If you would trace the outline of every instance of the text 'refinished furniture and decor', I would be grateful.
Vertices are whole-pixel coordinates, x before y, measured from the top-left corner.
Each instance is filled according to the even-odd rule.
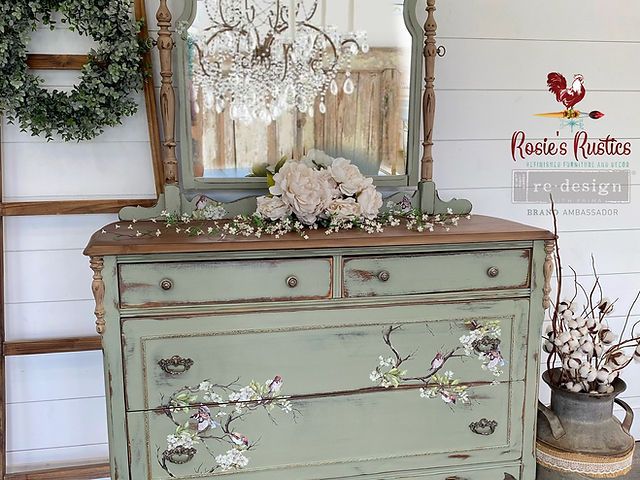
[[[393,175],[382,162],[362,157],[357,165],[376,169],[365,189],[379,188],[390,211],[337,230],[310,227],[311,222],[282,235],[255,224],[255,216],[214,220],[206,215],[213,202],[230,216],[252,212],[271,196],[264,196],[282,163],[263,178],[256,173],[230,178],[227,171],[241,172],[243,167],[225,166],[225,175],[203,173],[188,154],[204,136],[193,133],[194,104],[189,75],[189,34],[177,35],[181,133],[182,159],[176,158],[172,16],[164,0],[158,12],[162,79],[161,102],[164,123],[166,188],[156,208],[126,208],[120,220],[95,233],[85,251],[92,269],[98,332],[102,335],[105,360],[112,479],[116,480],[205,479],[306,480],[357,478],[376,480],[529,480],[535,477],[535,437],[541,324],[550,300],[554,237],[550,232],[498,219],[471,215],[467,200],[441,201],[431,180],[434,108],[435,0],[419,5],[418,0],[405,0],[403,17],[411,36],[411,65],[407,115],[406,164]],[[177,25],[194,25],[202,2],[187,2]],[[304,22],[284,2],[277,21]],[[333,174],[345,162],[336,160],[325,171]],[[421,156],[420,147],[421,110],[425,114]],[[346,193],[345,204],[362,203]],[[336,92],[334,102],[351,101]],[[422,71],[426,72],[426,90],[422,93]],[[345,191],[348,179],[335,182]]]

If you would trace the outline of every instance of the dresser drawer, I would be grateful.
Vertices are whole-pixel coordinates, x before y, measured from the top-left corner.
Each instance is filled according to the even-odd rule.
[[[445,473],[434,473],[423,476],[419,475],[396,478],[399,480],[418,480],[422,479],[427,480],[520,480],[520,472],[521,466],[518,464],[499,467],[476,467],[472,469],[458,470]]]
[[[401,470],[460,465],[461,457],[485,463],[517,461],[521,455],[522,428],[520,419],[524,394],[524,383],[518,382],[476,388],[483,400],[469,408],[447,405],[439,399],[422,399],[418,390],[383,391],[361,394],[290,399],[292,413],[284,413],[278,406],[268,412],[261,406],[250,411],[247,403],[240,412],[230,406],[211,404],[206,412],[221,425],[202,430],[196,443],[181,450],[173,444],[168,445],[168,436],[176,433],[176,426],[186,424],[201,412],[195,407],[185,410],[128,413],[132,452],[132,477],[138,479],[192,478],[197,472],[209,478],[225,475],[215,459],[233,448],[224,430],[231,432],[240,443],[252,447],[241,454],[248,460],[241,470],[253,479],[288,478],[292,479],[349,478],[370,470],[386,471],[379,466],[392,464],[397,479]],[[466,472],[468,480],[503,480],[504,476],[495,477]],[[311,475],[305,472],[306,468],[321,465],[331,468],[331,476],[321,470]],[[480,429],[480,423],[490,423],[493,427]]]
[[[463,382],[515,381],[524,379],[528,302],[524,300],[443,305],[423,304],[364,308],[341,308],[232,314],[183,318],[146,318],[125,320],[123,324],[127,404],[130,411],[162,407],[186,385],[195,390],[205,381],[224,386],[237,380],[245,386],[253,380],[260,382],[281,376],[286,394],[295,396],[347,392],[377,387],[382,383],[369,377],[378,366],[382,372],[389,368],[379,366],[380,358],[386,359],[395,356],[386,339],[402,357],[412,356],[401,365],[406,378],[419,377],[440,361],[436,356],[456,352],[441,368],[441,372],[452,371]],[[460,337],[471,335],[474,326],[485,327],[493,322],[500,326],[500,335],[474,346],[485,351],[497,348],[504,361],[499,377],[485,367],[489,359],[481,360],[475,350],[467,356]],[[191,402],[202,402],[202,397],[197,395]],[[416,385],[417,380],[402,383]]]
[[[348,297],[361,297],[461,291],[524,288],[530,286],[530,269],[531,251],[527,249],[483,251],[462,253],[353,257],[345,257],[344,264],[343,296]]]
[[[286,260],[177,262],[157,263],[123,264],[119,266],[120,303],[122,307],[139,307],[168,306],[261,301],[265,302],[331,298],[332,294],[332,258],[319,258],[315,259]]]

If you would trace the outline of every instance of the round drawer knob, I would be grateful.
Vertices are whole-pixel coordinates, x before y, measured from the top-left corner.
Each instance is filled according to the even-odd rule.
[[[173,283],[172,281],[168,279],[165,279],[160,282],[160,286],[163,290],[167,291],[172,289],[173,287]]]
[[[378,275],[378,279],[383,282],[385,282],[389,281],[390,277],[390,273],[389,272],[385,270],[386,271],[381,271]]]
[[[294,276],[289,276],[286,280],[286,282],[287,286],[291,288],[295,288],[298,286],[299,282],[298,278]]]
[[[492,267],[487,270],[487,275],[492,278],[496,278],[499,274],[500,272],[498,268],[496,267]]]

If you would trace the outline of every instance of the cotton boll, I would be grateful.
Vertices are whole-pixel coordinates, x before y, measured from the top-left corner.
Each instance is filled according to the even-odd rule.
[[[624,366],[630,359],[630,357],[625,354],[621,352],[615,354],[610,357],[608,362],[613,368],[611,369],[615,369]]]
[[[579,369],[582,363],[581,358],[580,358],[573,355],[567,359],[566,360],[566,364],[567,368],[572,369]]]
[[[607,381],[608,384],[612,384],[618,377],[619,376],[619,372],[615,371],[617,372],[613,372],[608,376]]]
[[[606,383],[608,380],[610,374],[612,373],[610,368],[606,366],[605,366],[598,370],[596,378],[600,383]]]
[[[597,390],[598,393],[610,393],[609,390],[610,388],[612,392],[613,391],[613,387],[609,385],[605,384],[600,384],[602,385],[598,385]]]
[[[555,349],[555,347],[553,343],[547,340],[545,340],[543,345],[543,349],[546,353],[551,354]]]
[[[588,329],[593,331],[598,323],[597,319],[596,319],[593,317],[589,317],[586,321],[586,325]]]
[[[578,328],[582,328],[586,327],[587,320],[586,318],[582,316],[578,316],[575,321],[576,321]]]
[[[568,343],[566,343],[560,347],[560,352],[563,354],[568,354],[572,353],[572,351]]]
[[[578,323],[575,319],[571,319],[567,321],[567,325],[570,329],[575,330],[577,330],[579,327]]]
[[[571,387],[567,388],[572,392],[578,393],[582,391],[583,391],[583,387],[581,383],[572,383]]]
[[[582,364],[578,371],[579,375],[582,379],[586,379],[591,372],[592,368],[591,365],[587,364]]]
[[[570,310],[565,310],[562,314],[562,318],[566,321],[569,321],[573,319],[574,313]]]
[[[566,300],[562,301],[561,301],[558,307],[558,309],[559,313],[563,313],[568,309],[570,308],[570,302]]]
[[[572,330],[570,332],[572,338],[578,340],[582,337],[581,333],[576,329]]]
[[[575,352],[580,346],[579,341],[576,339],[572,339],[568,341],[566,345],[568,346],[570,352]]]
[[[603,352],[603,348],[601,345],[597,344],[596,344],[594,348],[595,353],[597,357],[599,357],[601,356]]]
[[[601,340],[605,345],[609,345],[613,343],[616,339],[616,335],[610,330],[608,328],[602,329],[599,334],[599,336]]]
[[[556,345],[560,346],[564,344],[569,341],[572,337],[570,332],[565,331],[560,334],[556,339]]]
[[[584,326],[580,327],[579,327],[578,331],[580,332],[581,336],[585,337],[586,336],[589,334],[589,330],[585,324]]]
[[[584,343],[580,346],[580,351],[586,355],[591,356],[594,352],[594,347],[593,343],[589,341]]]

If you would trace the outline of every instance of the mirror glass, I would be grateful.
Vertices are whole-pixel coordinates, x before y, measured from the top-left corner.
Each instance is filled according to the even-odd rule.
[[[266,176],[266,167],[276,165],[282,158],[309,159],[322,163],[337,157],[349,158],[365,175],[386,177],[406,175],[412,38],[405,24],[402,0],[198,0],[194,21],[187,30],[187,88],[190,93],[192,172],[195,178],[207,181]],[[294,14],[296,27],[294,34],[289,27]]]

